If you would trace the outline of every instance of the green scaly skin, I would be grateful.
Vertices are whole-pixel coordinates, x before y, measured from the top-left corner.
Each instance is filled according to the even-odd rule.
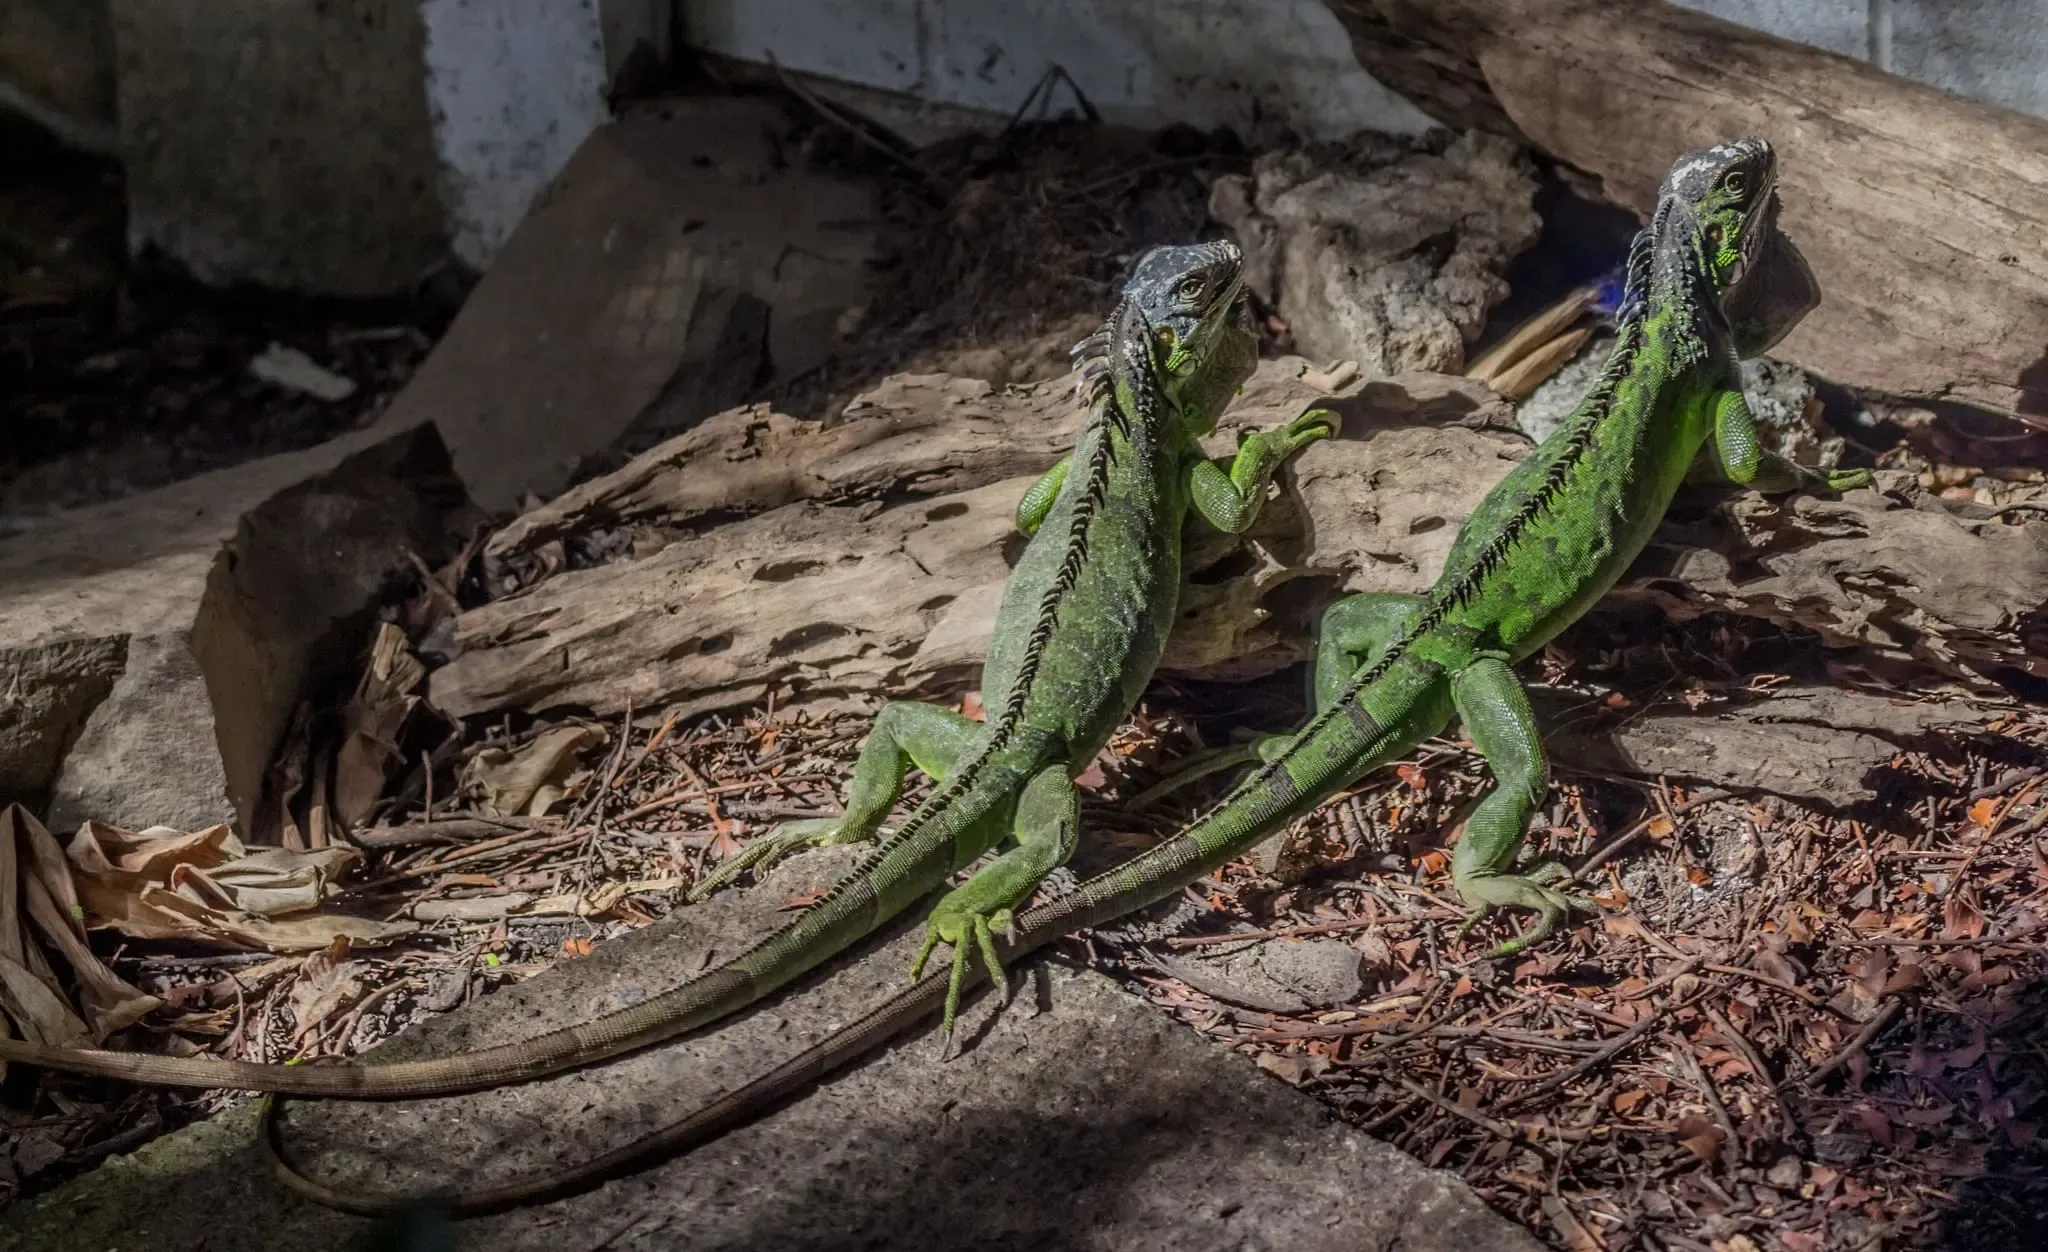
[[[867,935],[1006,839],[1016,844],[943,898],[933,911],[915,977],[938,942],[953,945],[948,1022],[976,955],[1000,979],[995,933],[1009,928],[1012,910],[1072,851],[1077,833],[1078,795],[1074,782],[1140,698],[1177,613],[1183,524],[1191,507],[1219,529],[1239,532],[1253,521],[1274,471],[1296,450],[1335,432],[1335,416],[1312,410],[1280,430],[1247,438],[1227,471],[1207,459],[1198,442],[1249,376],[1257,356],[1236,246],[1222,242],[1154,250],[1140,261],[1110,321],[1076,349],[1091,411],[1072,456],[1028,493],[1020,517],[1035,533],[1007,583],[982,683],[991,718],[985,725],[935,706],[898,703],[883,708],[855,766],[844,816],[828,826],[775,831],[730,869],[762,866],[799,845],[875,838],[912,764],[937,780],[933,793],[826,895],[745,953],[691,981],[624,1009],[519,1043],[415,1062],[299,1067],[67,1049],[0,1039],[0,1058],[146,1083],[236,1088],[294,1095],[382,1099],[452,1094],[532,1079],[641,1048],[714,1022],[774,991]],[[403,1198],[348,1196],[343,1206],[361,1212],[395,1212]]]
[[[1261,744],[1263,764],[1210,813],[1160,845],[1018,917],[1014,929],[993,938],[995,969],[1076,930],[1099,926],[1162,899],[1251,848],[1286,823],[1460,717],[1495,776],[1496,786],[1476,805],[1454,858],[1454,879],[1469,903],[1532,908],[1540,920],[1512,949],[1537,941],[1563,919],[1574,902],[1531,876],[1510,873],[1528,818],[1545,790],[1546,768],[1528,701],[1510,669],[1577,618],[1610,588],[1648,539],[1695,460],[1705,456],[1725,479],[1754,485],[1852,487],[1869,481],[1862,470],[1816,476],[1762,451],[1740,390],[1736,357],[1763,352],[1814,306],[1819,294],[1798,252],[1776,231],[1775,162],[1768,144],[1749,139],[1684,155],[1667,178],[1653,222],[1636,240],[1619,340],[1600,381],[1568,421],[1497,487],[1468,520],[1436,586],[1427,597],[1358,596],[1336,603],[1326,615],[1315,675],[1318,712],[1300,733]],[[579,1191],[660,1155],[703,1143],[939,1011],[949,1026],[959,997],[985,977],[983,967],[960,964],[953,982],[920,981],[823,1042],[656,1133],[542,1181],[465,1195],[451,1202],[461,1213],[485,1212]],[[324,1204],[356,1208],[356,1200],[293,1175],[269,1139],[265,1149],[286,1181]]]
[[[1775,344],[1818,301],[1818,289],[1798,252],[1776,229],[1776,162],[1768,143],[1749,139],[1687,153],[1671,168],[1653,221],[1633,247],[1618,343],[1599,382],[1566,422],[1483,500],[1462,528],[1436,584],[1427,596],[1361,595],[1336,602],[1324,618],[1314,678],[1316,715],[1299,734],[1264,738],[1249,750],[1261,764],[1224,804],[1174,840],[1204,868],[1238,855],[1283,824],[1459,719],[1495,779],[1471,811],[1452,857],[1453,882],[1477,920],[1493,908],[1527,908],[1538,915],[1529,931],[1488,955],[1508,955],[1548,936],[1581,902],[1546,885],[1558,867],[1513,872],[1528,823],[1548,786],[1540,733],[1512,666],[1542,648],[1606,594],[1648,541],[1681,484],[1704,468],[1727,481],[1774,491],[1813,485],[1836,491],[1870,482],[1867,470],[1815,474],[1763,450],[1741,389],[1737,360]]]

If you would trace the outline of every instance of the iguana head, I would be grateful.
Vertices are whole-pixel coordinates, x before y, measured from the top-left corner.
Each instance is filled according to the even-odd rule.
[[[1207,432],[1256,366],[1257,338],[1252,329],[1240,250],[1228,241],[1215,242],[1154,248],[1139,260],[1124,288],[1124,298],[1136,306],[1151,331],[1153,360],[1163,389],[1193,434]]]
[[[1662,263],[1692,277],[1698,302],[1720,314],[1740,356],[1755,355],[1778,341],[1819,302],[1819,289],[1802,255],[1778,229],[1777,167],[1774,149],[1762,138],[1750,137],[1685,153],[1674,163],[1662,186],[1652,230]]]

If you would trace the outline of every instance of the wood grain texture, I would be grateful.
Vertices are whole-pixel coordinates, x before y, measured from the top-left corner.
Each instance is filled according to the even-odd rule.
[[[1765,135],[1780,149],[1784,227],[1808,257],[1821,281],[1825,301],[1775,353],[1840,382],[1905,396],[1954,400],[2010,412],[2048,414],[2048,122],[1950,95],[1854,61],[1651,0],[1327,0],[1351,32],[1360,63],[1448,124],[1510,130],[1547,153],[1600,179],[1609,197],[1643,213],[1672,157],[1685,149],[1747,133]]]

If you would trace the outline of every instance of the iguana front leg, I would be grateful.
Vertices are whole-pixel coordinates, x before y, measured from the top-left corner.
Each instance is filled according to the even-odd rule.
[[[1868,469],[1817,471],[1803,467],[1763,447],[1752,413],[1741,390],[1731,388],[1716,396],[1713,437],[1707,447],[1711,465],[1723,479],[1770,495],[1817,487],[1835,492],[1868,485],[1874,480]]]
[[[1510,873],[1530,819],[1547,789],[1547,768],[1539,732],[1525,691],[1504,658],[1485,654],[1454,676],[1450,693],[1460,719],[1494,777],[1495,785],[1472,810],[1451,858],[1454,883],[1465,902],[1476,907],[1467,929],[1493,908],[1520,907],[1536,910],[1538,919],[1528,932],[1486,954],[1490,957],[1509,955],[1549,936],[1574,907],[1590,909],[1592,904],[1542,885],[1561,871],[1549,864],[1528,875]]]
[[[1027,489],[1016,508],[1015,519],[1018,530],[1027,535],[1035,535],[1050,511],[1068,475],[1071,463],[1071,453],[1058,461]]]
[[[761,875],[780,860],[804,847],[860,842],[879,834],[882,822],[899,797],[906,774],[913,765],[936,781],[943,781],[963,757],[970,754],[986,726],[947,708],[914,702],[890,702],[880,710],[853,769],[843,816],[785,822],[756,838],[690,889],[685,900],[695,903],[750,869]]]
[[[952,972],[941,1029],[950,1035],[969,962],[979,954],[995,986],[1002,987],[1004,978],[993,935],[1011,932],[1014,908],[1028,897],[1047,874],[1070,858],[1078,839],[1079,793],[1065,764],[1054,764],[1041,769],[1025,786],[1014,809],[1013,830],[1015,845],[940,900],[930,915],[926,937],[914,961],[911,976],[914,982],[941,941],[953,946]]]
[[[1277,431],[1255,433],[1244,438],[1227,471],[1208,459],[1197,460],[1190,469],[1191,498],[1197,511],[1216,528],[1228,534],[1240,534],[1250,526],[1263,505],[1267,486],[1281,465],[1299,449],[1336,433],[1340,423],[1336,413],[1317,409],[1305,412]]]

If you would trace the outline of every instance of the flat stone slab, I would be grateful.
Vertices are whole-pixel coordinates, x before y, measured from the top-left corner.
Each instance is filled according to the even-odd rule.
[[[963,1025],[972,1050],[942,1064],[931,1032],[913,1037],[706,1147],[567,1200],[462,1223],[460,1247],[500,1249],[1021,1248],[1356,1250],[1536,1252],[1540,1245],[1461,1184],[1338,1121],[1323,1106],[1160,1015],[1100,976],[1039,964],[1006,1009],[984,997]],[[328,1182],[382,1191],[481,1186],[582,1159],[635,1137],[790,1055],[900,985],[919,934],[914,918],[893,935],[712,1033],[544,1082],[446,1100],[384,1105],[297,1105],[287,1132],[294,1158]],[[254,1104],[155,1142],[6,1215],[8,1248],[112,1252],[331,1252],[368,1224],[303,1202],[268,1177],[250,1144]],[[791,861],[758,890],[727,895],[406,1033],[388,1045],[394,1058],[515,1039],[648,995],[703,967],[707,951],[727,956],[785,915],[776,909],[831,880],[854,850],[828,849]]]

